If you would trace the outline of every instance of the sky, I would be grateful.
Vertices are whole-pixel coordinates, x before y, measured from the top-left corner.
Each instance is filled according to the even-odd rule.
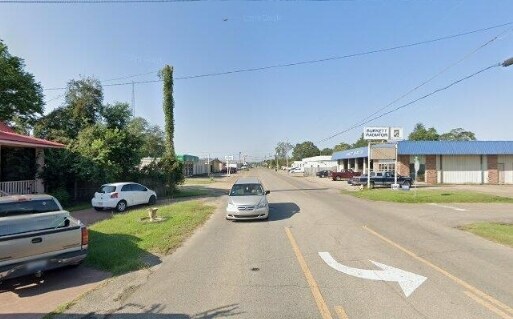
[[[333,57],[408,44],[512,22],[513,1],[442,0],[438,1],[361,0],[357,1],[227,1],[103,4],[0,4],[0,37],[12,53],[24,59],[26,67],[45,88],[46,113],[63,104],[62,91],[48,89],[65,87],[68,80],[93,75],[105,84],[158,80],[157,71],[167,64],[174,66],[174,78]],[[319,148],[330,147],[342,142],[353,143],[364,130],[361,126],[327,140],[325,139],[349,128],[445,69],[439,76],[385,110],[398,107],[488,66],[513,56],[513,24],[506,26],[442,41],[356,57],[249,72],[191,79],[175,80],[175,144],[177,153],[224,158],[225,155],[247,155],[249,160],[259,160],[274,153],[274,148],[279,141],[294,143],[312,140]],[[441,134],[459,126],[474,132],[479,140],[512,140],[511,126],[513,113],[513,67],[491,69],[459,84],[367,124],[371,126],[403,127],[407,135],[418,121],[435,128]],[[162,83],[135,84],[135,115],[146,118],[150,123],[163,126]],[[104,103],[132,102],[132,85],[104,87]],[[117,80],[110,80],[143,73],[147,75]]]

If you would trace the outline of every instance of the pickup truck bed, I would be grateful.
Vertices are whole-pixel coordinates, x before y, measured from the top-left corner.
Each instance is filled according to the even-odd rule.
[[[50,269],[77,264],[84,260],[87,254],[88,242],[88,233],[86,227],[77,220],[70,216],[69,212],[64,211],[56,199],[47,195],[30,195],[28,196],[14,196],[0,197],[0,281],[9,278],[42,272]]]

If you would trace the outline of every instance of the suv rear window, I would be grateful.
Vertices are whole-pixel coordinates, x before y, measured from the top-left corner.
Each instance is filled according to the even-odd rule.
[[[45,212],[59,211],[61,210],[56,202],[52,199],[46,199],[44,200],[33,200],[10,202],[4,203],[0,203],[0,217],[4,217],[17,215],[32,214],[47,213]]]
[[[103,185],[98,192],[99,193],[111,193],[115,191],[116,190],[116,186],[108,185]]]

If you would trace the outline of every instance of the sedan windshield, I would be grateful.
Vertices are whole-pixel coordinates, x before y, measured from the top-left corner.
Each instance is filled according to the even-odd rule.
[[[259,184],[234,184],[230,192],[230,196],[247,196],[256,195],[260,196],[264,194],[262,186]]]

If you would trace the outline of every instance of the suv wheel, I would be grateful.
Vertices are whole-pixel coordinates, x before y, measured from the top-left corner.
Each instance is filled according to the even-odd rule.
[[[156,198],[153,194],[152,196],[150,196],[148,203],[150,205],[154,205],[156,202]]]

